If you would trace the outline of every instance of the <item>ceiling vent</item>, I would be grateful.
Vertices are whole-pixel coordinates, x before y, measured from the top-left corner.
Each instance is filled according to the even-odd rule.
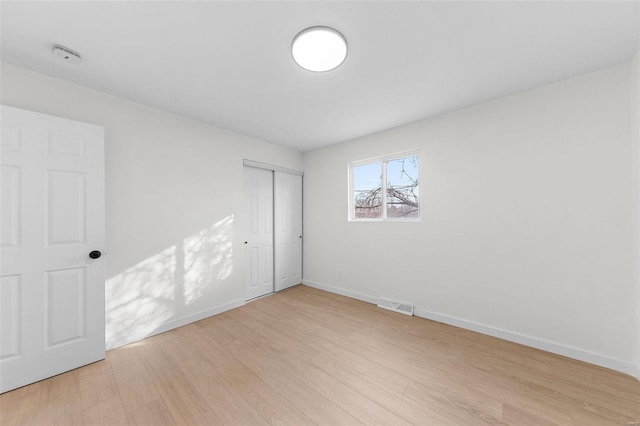
[[[54,45],[52,50],[53,54],[66,62],[74,64],[78,64],[81,60],[81,56],[76,52],[66,47],[59,45]]]

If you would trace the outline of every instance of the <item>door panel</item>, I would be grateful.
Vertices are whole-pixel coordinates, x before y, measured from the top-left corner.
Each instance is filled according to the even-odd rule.
[[[85,178],[84,173],[72,173],[57,171],[47,171],[48,190],[46,199],[47,205],[47,211],[48,245],[63,244],[81,244],[85,242],[84,232],[85,228]]]
[[[245,167],[244,171],[245,187],[245,208],[247,216],[247,232],[245,248],[245,299],[249,300],[273,292],[273,182],[273,173],[267,170]]]
[[[20,188],[20,173],[21,171],[19,167],[7,166],[1,166],[1,174],[0,178],[1,186],[1,203],[0,220],[1,224],[0,231],[0,243],[2,247],[17,247],[20,233],[20,219],[19,215],[20,209],[20,198],[19,194]]]
[[[84,268],[69,269],[54,271],[48,271],[46,281],[45,293],[46,307],[47,334],[46,339],[48,348],[85,337],[85,329],[84,294],[86,290],[86,281]]]
[[[20,276],[18,275],[0,277],[0,307],[2,314],[0,325],[0,361],[14,357],[19,354],[19,345],[21,336],[19,332],[20,310],[21,299],[20,294]]]
[[[276,262],[276,291],[298,284],[302,282],[302,176],[275,171],[275,230]]]
[[[2,334],[0,354],[0,392],[4,392],[105,358],[104,317],[104,259],[89,259],[88,253],[93,250],[104,250],[104,130],[96,126],[9,107],[2,106],[1,141],[2,153],[2,181],[0,287],[0,327]]]

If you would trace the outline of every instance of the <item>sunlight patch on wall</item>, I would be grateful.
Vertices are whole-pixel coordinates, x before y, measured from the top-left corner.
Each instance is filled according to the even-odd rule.
[[[223,280],[229,277],[233,269],[232,253],[233,231],[233,214],[213,224],[210,228],[205,229],[194,235],[185,239],[183,244],[184,256],[184,301],[188,306],[200,298],[204,289],[211,285],[215,280]]]
[[[107,349],[141,339],[147,336],[161,324],[165,322],[174,315],[175,305],[175,298],[174,285],[176,266],[176,246],[172,246],[126,270],[120,274],[108,280],[106,284],[106,335]]]
[[[228,278],[233,270],[233,226],[234,216],[230,215],[217,222],[127,269],[106,281],[106,344],[109,349],[140,340],[151,335],[162,326],[184,317],[185,307],[194,303],[201,298],[207,290],[215,290],[216,284]],[[214,307],[220,304],[213,301],[210,305]]]

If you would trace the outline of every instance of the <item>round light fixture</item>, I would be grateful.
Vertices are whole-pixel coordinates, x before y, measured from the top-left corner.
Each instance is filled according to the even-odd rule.
[[[334,69],[343,63],[347,54],[347,44],[346,40],[342,34],[333,28],[321,26],[315,26],[306,29],[297,34],[292,43],[292,57],[298,65],[307,70],[315,72],[324,72]]]

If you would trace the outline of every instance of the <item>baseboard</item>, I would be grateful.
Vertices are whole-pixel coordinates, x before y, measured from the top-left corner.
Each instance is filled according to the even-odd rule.
[[[423,309],[415,308],[414,315],[420,317],[480,333],[520,344],[585,362],[618,371],[640,379],[638,375],[638,370],[634,364],[600,354],[591,352],[578,348],[530,336],[491,326],[446,315],[436,313]]]
[[[129,344],[133,343],[152,336],[166,332],[171,330],[224,312],[244,305],[246,303],[243,298],[213,308],[177,319],[173,320],[158,327],[143,336],[138,336],[128,339],[126,337],[106,342],[106,350],[110,350]]]
[[[491,326],[429,311],[415,306],[414,312],[415,316],[458,327],[538,349],[614,370],[630,375],[640,380],[640,367],[625,361],[573,347]],[[323,284],[308,280],[303,280],[304,285],[370,303],[376,304],[377,298],[348,290]]]
[[[348,290],[319,283],[309,280],[303,279],[301,284],[311,287],[329,292],[336,294],[341,295],[354,299],[373,304],[377,304],[377,297],[370,296],[362,294]]]

